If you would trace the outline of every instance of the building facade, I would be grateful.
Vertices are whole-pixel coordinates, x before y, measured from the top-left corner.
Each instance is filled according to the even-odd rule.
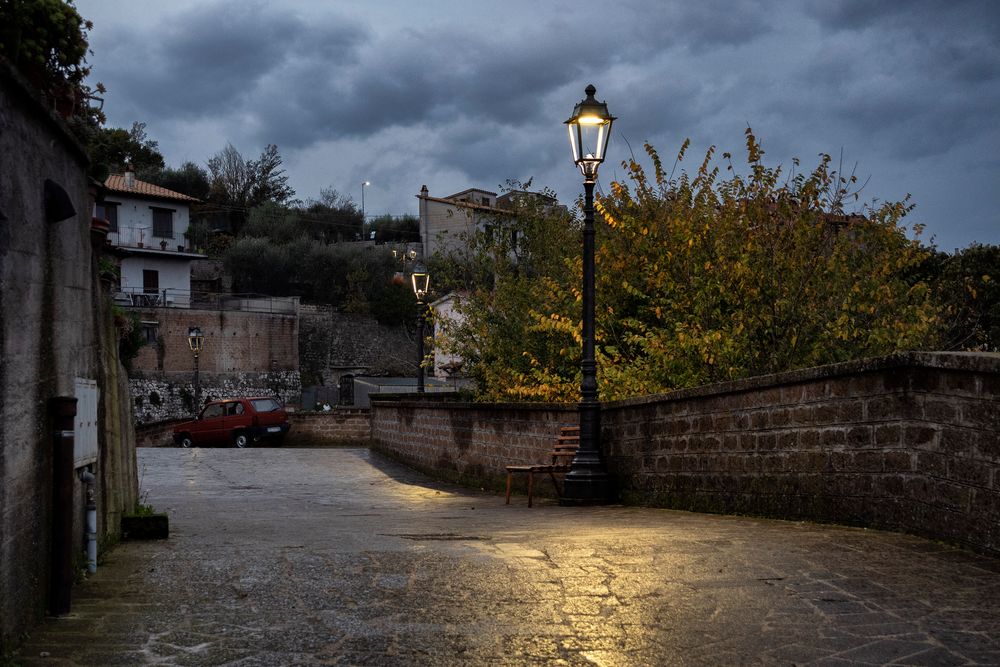
[[[190,224],[190,207],[197,199],[136,179],[133,172],[127,170],[125,174],[112,174],[106,179],[104,199],[95,206],[95,217],[107,220],[109,227],[109,242],[117,248],[120,259],[120,283],[115,299],[122,305],[166,305],[176,307],[189,307],[192,301],[191,280],[191,263],[203,259],[201,255],[191,252],[185,235]]]

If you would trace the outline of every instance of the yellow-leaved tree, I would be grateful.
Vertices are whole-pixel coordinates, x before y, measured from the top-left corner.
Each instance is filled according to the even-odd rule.
[[[763,152],[753,134],[747,130],[748,174],[721,178],[711,150],[694,174],[670,178],[653,147],[646,145],[651,170],[632,160],[624,165],[629,178],[611,184],[610,193],[598,198],[597,301],[597,357],[601,399],[609,400],[931,346],[939,328],[939,311],[926,284],[913,278],[929,251],[908,235],[901,221],[911,208],[906,201],[867,205],[859,215],[845,215],[841,207],[854,181],[832,170],[826,154],[813,172],[786,174],[761,162]],[[480,271],[462,307],[466,320],[452,335],[456,351],[468,359],[483,400],[577,400],[579,379],[581,262],[579,224],[537,211],[518,212],[508,224],[520,227],[529,251],[523,261],[496,245],[502,236],[477,235],[470,254]]]

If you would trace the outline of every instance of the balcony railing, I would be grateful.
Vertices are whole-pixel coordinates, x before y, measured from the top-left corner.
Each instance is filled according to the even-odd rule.
[[[155,250],[191,252],[183,235],[174,231],[168,236],[155,235],[153,228],[149,227],[126,227],[109,233],[108,238],[112,245],[129,248],[142,248]]]
[[[139,308],[189,308],[207,310],[255,312],[283,314],[294,314],[298,312],[299,297],[276,297],[252,293],[238,294],[196,291],[167,288],[157,290],[122,287],[112,293],[115,303],[124,307]]]

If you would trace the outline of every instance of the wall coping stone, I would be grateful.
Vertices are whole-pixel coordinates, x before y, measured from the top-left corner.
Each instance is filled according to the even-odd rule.
[[[370,399],[373,406],[377,404],[387,407],[417,408],[447,410],[478,410],[492,412],[500,412],[510,410],[575,412],[579,409],[577,403],[546,403],[538,402],[482,403],[458,399],[461,394],[450,392],[435,392],[424,394],[425,398],[414,398],[415,393],[393,393],[372,394]]]
[[[602,409],[625,408],[647,404],[735,393],[846,376],[907,368],[927,368],[1000,374],[1000,353],[964,352],[924,352],[908,351],[880,357],[876,357],[747,378],[733,381],[716,383],[661,393],[602,403]]]

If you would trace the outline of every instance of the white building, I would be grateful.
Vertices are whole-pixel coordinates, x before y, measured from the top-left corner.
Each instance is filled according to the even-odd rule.
[[[121,174],[112,174],[106,179],[104,200],[95,204],[95,217],[107,220],[110,226],[108,241],[117,248],[121,261],[120,288],[115,299],[121,303],[139,306],[158,306],[189,307],[191,302],[191,263],[204,257],[189,250],[185,234],[190,223],[189,206],[197,199],[136,179],[132,171]]]
[[[451,331],[465,321],[465,317],[458,309],[463,298],[467,297],[466,293],[453,291],[429,304],[433,314],[434,327],[433,334],[434,345],[433,364],[433,376],[440,378],[462,377],[464,361],[460,356],[454,353],[449,339]]]
[[[485,220],[492,219],[499,215],[509,215],[509,211],[504,211],[496,207],[497,195],[493,192],[472,188],[443,198],[431,197],[425,184],[418,196],[419,202],[420,238],[423,248],[423,257],[429,257],[437,253],[445,254],[463,249],[468,246],[468,240],[474,232]]]
[[[425,184],[417,196],[419,201],[420,237],[423,248],[423,257],[429,257],[437,253],[448,253],[465,249],[473,233],[487,225],[503,219],[511,219],[514,210],[526,200],[540,202],[543,206],[566,211],[565,207],[546,194],[522,191],[511,191],[499,196],[494,192],[472,188],[441,198],[431,196]]]

